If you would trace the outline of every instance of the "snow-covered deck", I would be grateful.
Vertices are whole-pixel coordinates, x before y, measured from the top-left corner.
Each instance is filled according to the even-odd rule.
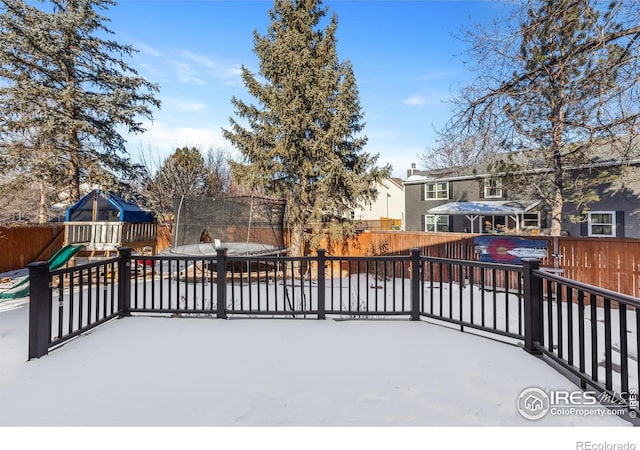
[[[537,422],[522,418],[516,408],[517,396],[530,386],[575,391],[577,387],[542,361],[524,352],[522,348],[430,323],[402,321],[230,320],[136,317],[115,321],[65,345],[64,349],[26,363],[28,308],[24,300],[1,304],[0,323],[0,426],[76,426],[80,425],[189,426],[472,426],[629,425],[616,417],[547,416]]]

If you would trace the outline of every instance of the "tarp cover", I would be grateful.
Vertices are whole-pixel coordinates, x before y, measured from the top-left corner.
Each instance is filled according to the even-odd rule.
[[[481,201],[459,202],[451,202],[429,209],[428,212],[435,215],[482,215],[486,216],[497,215],[513,215],[525,213],[537,205],[539,201],[524,200],[518,201],[513,200],[509,201]]]
[[[480,256],[479,261],[484,262],[514,264],[522,264],[522,259],[536,259],[540,260],[547,257],[547,250],[548,244],[546,240],[524,239],[524,238],[508,236],[478,236],[474,238],[474,246],[475,250]]]
[[[116,221],[132,223],[147,223],[156,221],[152,212],[143,210],[137,205],[127,201],[122,197],[110,192],[104,192],[100,190],[95,190],[90,192],[73,205],[68,208],[66,212],[66,222],[82,222],[93,221],[94,201],[96,202],[96,214],[95,221]]]

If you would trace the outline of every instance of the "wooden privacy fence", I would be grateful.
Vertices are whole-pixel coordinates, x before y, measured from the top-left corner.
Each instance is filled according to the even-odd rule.
[[[326,237],[320,243],[320,248],[326,248],[329,254],[339,256],[366,256],[406,254],[411,248],[420,248],[424,255],[465,259],[465,256],[473,254],[473,248],[467,248],[467,244],[472,241],[473,235],[462,233],[436,233],[414,232],[384,231],[370,231],[359,233],[356,237],[338,241],[333,241]]]
[[[525,238],[547,241],[548,257],[541,261],[541,267],[554,269],[564,277],[580,282],[587,283],[632,296],[640,296],[640,239],[622,238],[590,238],[568,237],[528,236]],[[474,252],[473,239],[481,234],[457,233],[437,233],[386,231],[367,231],[359,234],[354,238],[338,241],[332,241],[325,237],[320,244],[320,248],[326,248],[328,254],[338,256],[374,256],[406,254],[412,248],[420,248],[422,255],[426,256],[477,261],[479,256]],[[159,227],[158,236],[162,235],[162,242],[158,247],[159,251],[171,245],[171,232],[168,227]],[[517,282],[514,278],[511,283]]]
[[[171,247],[172,241],[172,227],[168,225],[164,224],[158,224],[157,229],[157,251],[160,252],[166,249]]]
[[[60,223],[54,224],[30,225],[24,225],[12,227],[0,227],[0,273],[23,268],[30,262],[41,260],[46,260],[62,247],[64,239],[64,225]]]
[[[587,283],[636,297],[640,297],[640,240],[625,238],[587,238],[565,237],[554,238],[546,237],[550,254],[558,255],[551,260],[543,261],[543,266],[562,268],[562,275],[576,281]]]
[[[564,277],[580,282],[587,283],[632,296],[640,296],[640,239],[620,238],[589,238],[567,237],[527,236],[527,239],[546,240],[548,245],[548,257],[541,261],[542,268],[553,268]],[[338,256],[374,256],[406,254],[411,248],[420,248],[423,255],[428,256],[476,261],[478,257],[473,248],[473,240],[476,235],[463,233],[439,233],[384,231],[362,232],[353,238],[337,242],[325,238],[320,246],[327,249],[328,254]],[[13,227],[0,227],[0,273],[25,267],[30,262],[47,259],[64,244],[63,228],[62,223]],[[157,238],[158,252],[171,245],[171,229],[166,226],[158,226]]]
[[[640,239],[624,238],[598,238],[526,236],[527,239],[543,240],[547,242],[548,257],[541,261],[541,268],[550,268],[565,277],[579,282],[586,283],[636,297],[640,296]],[[473,243],[474,237],[479,235],[460,233],[388,232],[372,232],[360,233],[356,238],[346,240],[342,242],[331,242],[326,239],[322,244],[331,254],[357,256],[394,255],[405,253],[411,248],[420,248],[423,255],[427,256],[477,261],[479,257],[475,252]]]
[[[162,245],[161,250],[170,246],[171,240],[171,234],[167,227],[158,227],[158,232],[156,236],[156,225],[152,223],[90,222],[78,222],[74,223],[58,223],[38,224],[4,227],[0,226],[0,273],[25,268],[30,262],[46,260],[66,244],[82,243],[87,245],[87,250],[108,250],[115,251],[118,246],[124,244],[137,247]]]

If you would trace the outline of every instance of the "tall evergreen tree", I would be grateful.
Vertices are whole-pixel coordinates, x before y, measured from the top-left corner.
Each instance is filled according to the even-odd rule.
[[[151,107],[161,106],[154,94],[159,88],[141,77],[124,61],[136,51],[130,46],[121,44],[108,38],[113,34],[104,24],[109,20],[99,13],[116,4],[114,0],[61,0],[43,1],[40,9],[21,0],[0,0],[0,7],[0,93],[0,135],[2,163],[14,166],[23,165],[17,176],[35,175],[37,166],[50,175],[46,180],[57,189],[62,185],[66,187],[70,202],[80,198],[80,185],[85,182],[101,184],[105,188],[124,189],[128,179],[135,179],[139,172],[126,155],[125,142],[120,130],[136,133],[144,131],[138,117],[152,118]]]
[[[260,72],[256,75],[243,66],[242,76],[249,93],[258,100],[258,105],[248,104],[234,96],[232,101],[238,117],[246,122],[247,128],[231,117],[231,130],[223,130],[224,136],[240,150],[244,158],[243,163],[232,163],[233,172],[237,179],[264,190],[268,194],[284,198],[287,203],[287,225],[291,234],[291,254],[302,254],[305,224],[322,221],[325,217],[343,217],[361,202],[371,202],[377,195],[375,184],[390,173],[390,167],[376,168],[377,156],[363,152],[367,139],[361,133],[364,127],[358,91],[352,66],[349,61],[339,61],[336,49],[337,18],[335,13],[323,29],[321,23],[328,10],[319,0],[275,0],[270,16],[271,21],[265,36],[254,33],[254,50],[260,61]]]
[[[640,29],[637,3],[613,1],[602,7],[593,0],[523,0],[514,17],[511,30],[506,30],[502,22],[495,32],[483,27],[471,33],[472,55],[477,62],[478,78],[457,97],[457,113],[444,131],[444,140],[451,142],[475,142],[478,151],[488,150],[536,150],[495,164],[495,172],[505,173],[519,185],[531,185],[539,199],[543,200],[551,211],[551,234],[560,235],[565,202],[574,203],[576,207],[584,207],[597,198],[596,187],[618,175],[595,167],[597,152],[605,148],[611,159],[626,159],[634,148],[629,137],[635,134],[640,118],[639,72],[640,54]]]

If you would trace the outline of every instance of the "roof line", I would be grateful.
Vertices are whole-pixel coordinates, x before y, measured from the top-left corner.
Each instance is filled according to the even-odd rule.
[[[403,182],[404,185],[413,184],[422,184],[425,182],[435,182],[456,181],[478,179],[482,179],[493,176],[502,176],[506,174],[506,172],[500,172],[496,174],[487,173],[436,178],[431,178],[427,175],[412,175],[412,177],[424,177],[420,179],[408,181],[408,179]],[[628,161],[619,161],[597,162],[587,164],[580,167],[587,168],[594,168],[627,165],[636,165],[640,164],[640,159],[636,158]],[[521,171],[517,173],[528,174],[542,173],[551,169],[547,167],[543,167],[541,168],[528,169]],[[568,167],[567,170],[575,169],[578,167]]]

